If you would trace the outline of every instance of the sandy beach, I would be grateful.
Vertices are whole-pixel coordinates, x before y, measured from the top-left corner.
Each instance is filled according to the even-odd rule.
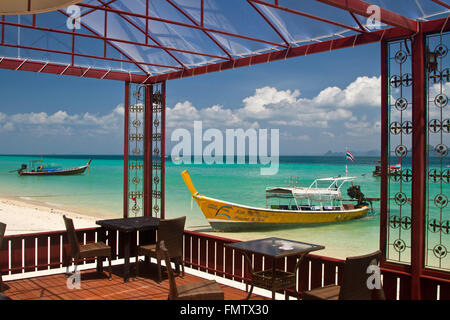
[[[63,215],[72,218],[74,221],[75,228],[88,228],[97,226],[94,222],[99,219],[78,213],[68,211],[63,209],[46,206],[40,203],[2,196],[0,199],[0,222],[7,224],[6,231],[6,235],[34,233],[53,231],[65,230]]]

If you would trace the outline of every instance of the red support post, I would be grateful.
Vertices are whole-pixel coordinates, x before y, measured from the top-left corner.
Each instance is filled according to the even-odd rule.
[[[411,299],[416,300],[421,299],[420,281],[424,266],[424,242],[425,228],[424,224],[425,220],[426,203],[425,199],[426,189],[426,98],[425,43],[425,37],[421,29],[414,37],[412,45],[412,72],[413,80],[412,97],[413,101],[412,110],[412,123],[413,127],[412,136],[412,208],[411,247],[411,268],[412,272],[411,285]]]
[[[201,24],[200,22],[201,27],[204,27],[204,0],[201,0],[201,22],[200,20]]]
[[[1,40],[1,44],[4,44],[5,32],[5,26],[6,25],[2,24],[2,33]],[[5,15],[3,15],[2,18],[2,22],[5,22]]]
[[[147,18],[145,21],[146,28],[145,26],[145,43],[148,44],[148,41],[149,37],[148,39],[149,29],[149,22]],[[149,0],[146,0],[146,16],[149,16]]]
[[[388,69],[389,62],[388,61],[388,46],[386,41],[382,41],[381,44],[381,168],[380,211],[380,250],[382,251],[381,264],[383,265],[387,259],[387,238],[386,234],[387,230],[387,211],[389,199],[387,186],[388,186],[387,168],[388,166],[389,140],[389,126],[388,119],[389,109],[388,84],[389,80]]]
[[[144,141],[145,145],[144,150],[144,216],[152,216],[152,150],[153,123],[152,98],[152,85],[146,85],[145,88],[145,130]]]
[[[165,159],[166,151],[165,147],[166,127],[166,83],[165,80],[162,84],[161,95],[162,93],[162,105],[161,118],[162,122],[161,126],[161,218],[165,220]]]
[[[72,42],[71,57],[71,65],[74,66],[75,64],[75,20],[73,20],[72,38]]]
[[[108,13],[109,12],[105,11],[104,16],[104,57],[107,57],[107,26],[107,21]]]
[[[129,121],[129,101],[130,95],[129,97],[130,83],[125,81],[125,91],[124,114],[124,171],[123,200],[123,214],[124,218],[128,218],[128,146],[129,140],[128,133],[129,129],[128,125]]]

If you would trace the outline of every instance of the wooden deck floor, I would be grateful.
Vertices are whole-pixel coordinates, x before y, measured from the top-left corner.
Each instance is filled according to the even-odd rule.
[[[157,281],[157,269],[153,263],[148,266],[142,267],[141,276],[135,280],[132,277],[128,283],[124,283],[121,273],[121,265],[113,267],[113,276],[111,281],[108,280],[107,273],[99,273],[95,270],[87,270],[81,272],[81,289],[69,289],[67,286],[67,279],[65,275],[61,274],[4,282],[5,289],[3,293],[10,298],[14,300],[164,300],[168,299],[169,285],[165,270],[163,270],[163,281],[159,285]],[[245,299],[247,295],[244,291],[231,287],[220,284],[224,291],[226,300],[240,300]],[[185,278],[176,277],[177,284],[179,284],[205,280],[203,279],[186,273]],[[253,294],[250,300],[260,300],[266,298]]]

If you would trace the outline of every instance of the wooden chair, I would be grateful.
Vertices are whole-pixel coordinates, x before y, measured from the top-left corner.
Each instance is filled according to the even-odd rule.
[[[67,234],[70,246],[70,251],[67,258],[66,265],[66,274],[69,274],[69,266],[72,258],[74,259],[75,265],[74,273],[76,273],[78,264],[80,259],[92,258],[97,257],[98,259],[102,257],[108,258],[109,262],[109,280],[113,279],[112,278],[111,261],[111,247],[102,242],[91,243],[84,245],[80,245],[77,237],[72,219],[63,216],[67,232]]]
[[[177,286],[173,271],[170,264],[170,257],[164,241],[159,241],[159,247],[158,254],[160,258],[165,260],[168,277],[170,286],[168,300],[224,300],[224,293],[220,286],[213,280],[208,280],[190,283],[185,284]]]
[[[184,265],[182,254],[183,254],[183,235],[186,218],[185,216],[177,218],[160,220],[157,233],[157,244],[152,244],[139,246],[136,251],[136,277],[139,277],[139,256],[143,256],[156,258],[158,267],[158,279],[161,283],[161,259],[157,252],[159,248],[158,244],[162,241],[164,241],[170,258],[176,261],[177,271],[179,274],[179,266],[181,265],[183,278],[185,274]]]
[[[381,251],[377,251],[367,255],[352,257],[348,257],[345,262],[342,286],[336,285],[330,285],[302,292],[302,300],[371,300],[373,297],[378,300],[385,300],[384,292],[382,288],[372,290],[368,288],[367,281],[371,274],[366,272],[370,265],[374,265],[378,266],[381,256]]]
[[[2,223],[0,223],[0,249],[2,248],[2,244],[6,228],[6,224]],[[0,272],[0,292],[3,292],[3,283],[1,271]]]

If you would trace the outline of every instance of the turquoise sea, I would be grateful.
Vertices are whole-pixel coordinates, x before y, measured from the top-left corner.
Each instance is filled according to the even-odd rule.
[[[345,167],[346,161],[344,157],[308,156],[286,156],[280,158],[278,175],[268,176],[261,176],[259,165],[241,164],[206,165],[208,164],[175,165],[170,160],[166,160],[166,218],[187,215],[187,229],[211,233],[224,237],[234,238],[242,240],[273,236],[320,244],[326,247],[320,254],[338,258],[365,253],[379,249],[379,203],[373,202],[374,212],[365,218],[336,224],[259,232],[214,233],[195,202],[191,210],[191,197],[180,175],[183,170],[188,169],[195,186],[200,193],[219,199],[242,204],[265,207],[265,187],[286,186],[291,176],[297,176],[302,186],[309,186],[314,179],[341,175],[345,175]],[[40,159],[40,156],[0,156],[0,195],[14,197],[27,201],[38,201],[47,206],[75,211],[101,218],[122,217],[123,167],[123,156],[118,156],[43,156],[45,163],[52,163],[67,167],[73,167],[83,165],[92,157],[91,169],[81,176],[23,177],[7,171],[18,169],[20,165],[34,159]],[[371,176],[378,157],[357,157],[355,163],[348,163],[348,175],[357,177],[355,183],[361,186],[361,191],[368,197],[378,198],[380,191],[380,178]],[[341,191],[346,194],[346,187]]]

